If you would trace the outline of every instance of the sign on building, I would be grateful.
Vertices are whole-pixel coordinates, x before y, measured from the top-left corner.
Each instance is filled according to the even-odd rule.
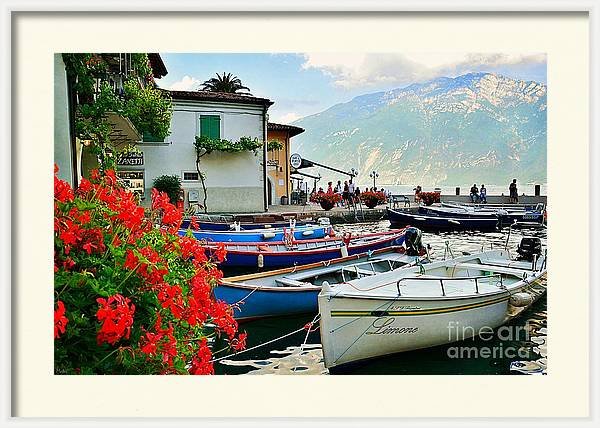
[[[122,166],[140,166],[144,165],[144,160],[142,152],[131,152],[127,153],[119,154],[117,161],[117,165]]]
[[[129,190],[134,192],[138,194],[141,200],[145,197],[144,175],[144,171],[117,171],[116,174],[117,176]]]

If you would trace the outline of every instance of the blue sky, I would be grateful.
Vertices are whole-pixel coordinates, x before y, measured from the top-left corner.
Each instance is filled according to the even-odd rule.
[[[546,55],[539,53],[471,53],[448,52],[442,53],[258,53],[235,54],[205,53],[182,54],[160,53],[169,73],[157,82],[161,88],[184,90],[197,90],[203,81],[215,76],[215,73],[230,72],[238,76],[253,95],[268,98],[276,103],[269,110],[270,122],[289,123],[302,117],[320,112],[338,103],[346,102],[359,95],[406,86],[413,83],[427,81],[437,77],[453,77],[472,72],[492,72],[519,79],[546,83]]]

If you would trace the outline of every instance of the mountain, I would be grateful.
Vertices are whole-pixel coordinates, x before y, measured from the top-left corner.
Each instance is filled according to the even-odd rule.
[[[546,182],[546,159],[547,89],[546,85],[530,81],[517,80],[490,73],[471,73],[455,78],[440,78],[424,83],[413,84],[407,87],[359,96],[346,103],[338,104],[322,112],[293,122],[307,131],[294,138],[292,149],[304,158],[345,170],[356,168],[359,172],[358,183],[369,183],[369,172],[375,170],[379,173],[378,182],[384,184],[439,185],[504,184],[516,177],[520,183]],[[324,176],[334,178],[333,174],[321,170]]]

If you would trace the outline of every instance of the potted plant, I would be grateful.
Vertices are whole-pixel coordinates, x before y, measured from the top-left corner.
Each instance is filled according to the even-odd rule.
[[[176,175],[161,175],[163,176],[156,177],[153,182],[153,188],[168,195],[171,204],[176,204],[179,198],[181,189],[181,179]]]
[[[387,199],[384,193],[379,191],[377,192],[367,191],[360,194],[360,198],[363,203],[369,208],[375,208],[377,205],[385,203]]]
[[[421,192],[420,194],[420,198],[423,203],[427,206],[429,206],[433,204],[434,203],[439,203],[441,199],[440,198],[440,193],[436,192]]]
[[[330,210],[334,207],[336,203],[340,202],[342,198],[339,194],[333,193],[314,193],[310,198],[311,202],[319,203],[322,208],[326,211]]]

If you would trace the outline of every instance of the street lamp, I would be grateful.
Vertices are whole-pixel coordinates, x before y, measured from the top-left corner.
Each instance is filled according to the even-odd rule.
[[[379,175],[374,169],[369,175],[373,180],[373,189],[375,189],[376,185],[376,178],[380,177],[379,176]]]
[[[350,170],[352,176],[355,177],[358,175],[358,170],[354,169],[356,168],[351,168],[351,172]]]

